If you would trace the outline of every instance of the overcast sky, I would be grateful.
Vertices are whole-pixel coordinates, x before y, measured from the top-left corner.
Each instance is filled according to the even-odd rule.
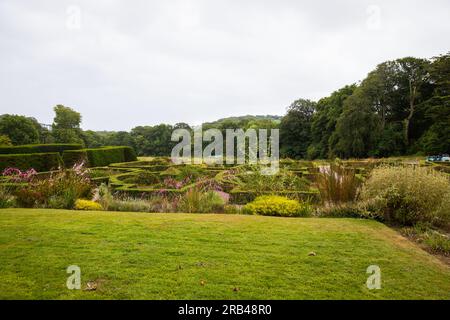
[[[279,1],[248,0],[162,1],[134,0],[124,1],[98,0],[92,1],[0,0],[0,112],[33,116],[43,123],[52,123],[54,105],[63,104],[83,113],[83,129],[104,130],[128,130],[137,125],[184,122],[195,124],[233,115],[260,114],[283,115],[287,106],[297,98],[318,99],[345,85],[362,80],[377,64],[386,60],[409,56],[429,58],[450,51],[450,1],[394,1],[370,1],[360,0],[338,1]]]

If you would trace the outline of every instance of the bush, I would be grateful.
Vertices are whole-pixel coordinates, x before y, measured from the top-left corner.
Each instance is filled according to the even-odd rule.
[[[152,185],[156,184],[160,182],[160,178],[157,174],[146,171],[142,171],[135,174],[128,177],[128,178],[124,179],[124,182],[133,184],[144,185]]]
[[[365,183],[362,189],[361,196],[362,200],[369,200],[376,201],[377,205],[375,209],[383,216],[386,221],[406,225],[411,225],[421,221],[424,222],[428,221],[433,222],[436,218],[435,214],[437,209],[441,206],[442,200],[447,196],[450,189],[449,181],[445,174],[423,167],[414,167],[410,166],[402,167],[383,166],[373,170],[369,178]]]
[[[21,170],[27,170],[32,168],[38,171],[48,171],[56,169],[62,164],[61,155],[60,157],[59,153],[54,152],[52,153],[44,153],[22,154],[0,154],[0,172],[9,167],[17,168]]]
[[[8,146],[4,146],[0,147],[0,154],[21,154],[44,153],[50,153],[57,152],[61,154],[65,151],[70,150],[77,150],[82,148],[82,144],[30,144],[32,145]]]
[[[297,216],[307,216],[311,214],[312,209],[309,204],[305,203],[301,203],[296,200],[292,200],[285,197],[277,196],[259,196],[253,201],[245,205],[242,211],[247,214],[254,214],[274,216],[296,217]]]
[[[345,167],[337,163],[333,163],[328,167],[324,166],[320,169],[320,173],[316,175],[316,181],[323,203],[341,203],[354,201],[357,195],[358,190],[361,183],[360,179],[356,175],[354,169]]]
[[[77,199],[75,203],[75,207],[73,207],[77,210],[84,210],[99,211],[103,210],[102,206],[98,203],[94,201],[81,199]]]
[[[42,207],[46,208],[73,209],[76,199],[90,197],[92,187],[90,181],[87,177],[87,172],[83,170],[80,166],[76,166],[71,170],[64,170],[51,174],[49,178],[43,179],[34,179],[25,186],[16,190],[15,193],[17,202],[20,206],[27,207]]]

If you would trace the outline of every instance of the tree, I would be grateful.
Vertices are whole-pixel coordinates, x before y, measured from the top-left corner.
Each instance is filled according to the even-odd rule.
[[[344,102],[344,109],[336,124],[336,129],[331,138],[333,142],[332,154],[345,158],[352,157],[356,157],[360,158],[369,156],[376,145],[380,130],[380,122],[378,117],[370,107],[370,101],[366,95],[364,95],[361,89],[357,88],[353,94]]]
[[[12,146],[12,143],[9,137],[5,135],[0,135],[0,146]]]
[[[39,131],[37,127],[35,122],[30,118],[24,116],[5,114],[0,116],[0,134],[7,136],[14,145],[31,144],[40,142],[39,137]]]
[[[450,53],[433,58],[430,68],[430,81],[433,87],[433,96],[423,104],[425,109],[424,116],[429,122],[429,126],[419,140],[419,147],[425,152],[431,154],[450,153],[450,67]]]
[[[136,146],[136,152],[140,155],[165,156],[170,156],[172,148],[176,143],[172,142],[171,139],[173,129],[172,125],[161,124],[154,126],[139,126],[132,129],[131,134],[133,136]]]
[[[352,95],[357,85],[352,84],[334,92],[328,97],[320,99],[317,104],[316,111],[313,116],[311,127],[311,144],[308,148],[307,155],[308,159],[321,158],[327,158],[331,156],[331,136],[335,130],[337,121],[343,110],[343,105],[345,100]]]
[[[61,143],[83,143],[81,131],[80,127],[81,119],[81,114],[68,107],[62,105],[58,105],[54,107],[55,114],[54,121],[52,125],[52,134],[56,142]]]
[[[411,57],[405,57],[407,58],[398,59],[392,62],[393,68],[396,75],[396,80],[395,89],[397,92],[401,102],[397,106],[399,114],[403,114],[403,133],[404,142],[407,147],[410,143],[410,126],[419,104],[429,98],[426,94],[426,87],[429,81],[429,61],[423,59],[419,59]]]
[[[316,107],[316,103],[312,101],[304,99],[299,99],[294,102],[288,107],[286,115],[282,119],[280,125],[280,153],[284,156],[295,158],[302,158],[306,157],[307,151],[311,138],[311,124],[313,115]]]

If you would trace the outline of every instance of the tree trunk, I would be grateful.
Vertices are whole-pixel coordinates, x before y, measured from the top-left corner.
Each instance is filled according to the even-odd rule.
[[[409,128],[410,122],[414,114],[415,108],[415,104],[414,106],[416,91],[416,86],[413,87],[411,79],[410,81],[409,79],[410,95],[409,112],[407,117],[404,121],[404,140],[406,147],[409,143]]]

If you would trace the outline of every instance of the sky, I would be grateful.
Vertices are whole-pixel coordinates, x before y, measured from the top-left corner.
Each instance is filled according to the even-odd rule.
[[[450,0],[406,1],[399,0],[375,1],[358,0],[326,1],[248,0],[160,1],[138,0],[55,1],[0,0],[0,114],[7,113],[31,116],[46,124],[52,124],[54,105],[61,104],[71,107],[83,115],[82,128],[94,130],[128,130],[139,125],[185,122],[194,125],[228,116],[272,114],[283,115],[289,105],[298,98],[317,100],[348,84],[360,81],[381,62],[407,56],[430,58],[450,51]]]

